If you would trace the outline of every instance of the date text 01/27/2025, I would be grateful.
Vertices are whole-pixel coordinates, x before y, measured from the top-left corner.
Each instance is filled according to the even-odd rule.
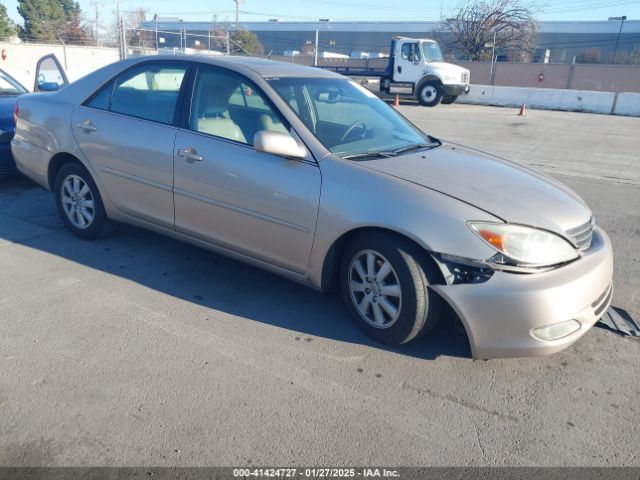
[[[379,468],[364,468],[360,469],[352,468],[306,468],[302,469],[296,468],[237,468],[233,470],[233,476],[237,478],[294,478],[298,477],[309,478],[396,478],[401,477],[398,471],[393,469]]]

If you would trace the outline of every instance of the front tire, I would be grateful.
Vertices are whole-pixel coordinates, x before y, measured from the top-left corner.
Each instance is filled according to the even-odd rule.
[[[109,222],[97,187],[91,176],[84,166],[76,162],[64,164],[56,175],[54,190],[56,205],[60,216],[67,229],[77,237],[88,240],[97,238],[103,234],[107,229]]]
[[[458,96],[456,95],[452,95],[448,96],[444,96],[441,101],[442,104],[452,104],[457,100]]]
[[[438,105],[442,99],[442,95],[439,88],[437,84],[432,82],[428,82],[421,85],[418,90],[417,94],[417,98],[420,104],[424,106],[430,107],[434,107]]]
[[[441,301],[435,292],[428,289],[429,285],[438,281],[439,277],[438,273],[425,252],[411,241],[395,235],[382,232],[370,232],[359,235],[349,242],[343,253],[340,268],[340,286],[342,297],[356,325],[370,337],[382,343],[395,346],[409,342],[418,336],[431,330],[436,322],[441,310]]]

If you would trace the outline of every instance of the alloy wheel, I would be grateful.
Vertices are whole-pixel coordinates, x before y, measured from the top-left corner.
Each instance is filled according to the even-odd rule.
[[[62,185],[61,194],[61,200],[64,211],[68,219],[75,228],[82,229],[86,229],[93,223],[95,216],[95,204],[92,192],[89,186],[80,176],[71,174],[64,178]]]
[[[375,328],[386,329],[395,324],[400,315],[402,303],[402,294],[398,277],[390,262],[382,255],[374,250],[367,249],[360,251],[353,257],[349,270],[349,290],[352,301],[363,320]]]

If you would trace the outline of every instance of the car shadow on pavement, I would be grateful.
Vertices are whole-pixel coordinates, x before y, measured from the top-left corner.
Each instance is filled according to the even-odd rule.
[[[338,341],[358,344],[423,359],[434,359],[440,356],[471,358],[467,337],[456,329],[453,315],[443,315],[438,325],[428,335],[402,347],[389,347],[369,339],[352,323],[337,293],[324,294],[262,270],[202,249],[150,232],[130,226],[118,226],[115,231],[104,238],[94,241],[84,241],[76,238],[66,231],[57,217],[52,196],[24,180],[17,179],[8,182],[0,180],[0,213],[30,225],[44,227],[48,233],[26,231],[24,235],[6,230],[10,228],[23,228],[21,224],[0,226],[0,242],[7,240],[104,272],[126,279],[167,295],[212,309],[212,316],[218,311],[290,330],[302,337],[321,337]]]

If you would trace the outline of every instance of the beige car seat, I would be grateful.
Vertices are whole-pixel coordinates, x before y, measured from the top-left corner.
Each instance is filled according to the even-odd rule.
[[[274,132],[289,133],[284,124],[278,119],[274,120],[272,116],[268,114],[263,114],[259,117],[261,128],[262,126],[261,130],[274,131]]]
[[[228,109],[230,97],[240,84],[237,81],[217,75],[200,83],[196,98],[198,99],[197,103],[194,109],[195,117],[192,122],[194,129],[201,132],[245,143],[247,143],[246,139],[241,129],[230,117]]]

